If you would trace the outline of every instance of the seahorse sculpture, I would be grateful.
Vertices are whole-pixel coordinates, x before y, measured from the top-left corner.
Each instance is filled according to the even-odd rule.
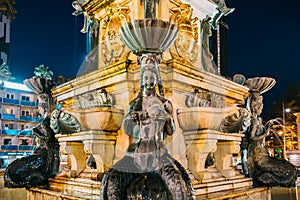
[[[24,187],[28,188],[38,186],[47,186],[48,182],[48,178],[52,177],[57,174],[59,167],[59,145],[56,139],[53,131],[50,127],[50,119],[49,115],[51,108],[52,98],[50,94],[50,89],[54,86],[50,78],[44,78],[32,77],[34,78],[24,80],[24,83],[35,92],[39,95],[39,112],[44,118],[40,124],[32,129],[33,136],[37,138],[38,142],[37,147],[30,156],[23,157],[15,160],[8,165],[5,171],[4,178],[5,183],[5,187],[12,188],[19,188]]]
[[[64,114],[60,111],[57,110],[51,115],[57,117],[54,119],[50,119],[51,108],[54,107],[50,89],[54,86],[50,78],[33,77],[33,78],[24,80],[24,83],[36,93],[39,94],[39,112],[44,118],[40,123],[40,124],[32,129],[33,136],[37,139],[37,143],[36,148],[31,155],[15,160],[8,165],[5,171],[4,177],[5,187],[12,188],[20,188],[24,187],[28,188],[35,187],[48,187],[48,179],[55,176],[58,172],[60,163],[59,150],[59,144],[55,136],[55,132],[64,133],[77,132],[81,127],[76,123],[77,121],[74,117],[67,114]],[[51,127],[51,121],[52,125],[53,129]]]
[[[24,187],[29,188],[39,186],[44,187],[48,187],[48,178],[52,177],[56,175],[59,169],[59,144],[54,136],[54,132],[50,128],[50,119],[51,118],[47,117],[36,127],[32,129],[33,134],[38,140],[39,145],[38,146],[31,155],[17,159],[10,163],[6,168],[4,177],[5,183],[5,187],[12,188],[20,188]]]

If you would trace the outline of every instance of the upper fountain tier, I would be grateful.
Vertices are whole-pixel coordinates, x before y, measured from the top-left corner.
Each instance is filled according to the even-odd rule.
[[[130,50],[134,53],[138,55],[145,53],[150,53],[161,54],[168,49],[175,39],[177,35],[178,29],[174,24],[164,21],[157,19],[145,18],[147,19],[140,19],[125,23],[120,29],[120,34],[123,40]]]

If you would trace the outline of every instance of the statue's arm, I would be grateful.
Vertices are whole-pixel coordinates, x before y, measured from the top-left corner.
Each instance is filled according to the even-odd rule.
[[[173,107],[170,101],[167,100],[164,104],[165,109],[167,113],[166,120],[164,127],[164,133],[168,135],[172,135],[175,131],[176,130],[173,117],[172,116],[173,111]]]

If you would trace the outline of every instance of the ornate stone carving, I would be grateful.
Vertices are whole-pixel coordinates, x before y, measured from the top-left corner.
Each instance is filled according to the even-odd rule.
[[[213,60],[213,56],[209,48],[209,38],[212,34],[211,27],[211,18],[209,17],[205,17],[201,22],[201,29],[202,47],[202,66],[204,70],[212,73],[217,74],[218,72],[217,67]]]
[[[129,54],[129,50],[121,39],[120,35],[119,30],[123,23],[130,21],[129,12],[129,7],[121,7],[116,4],[112,4],[106,8],[106,16],[101,21],[101,30],[100,28],[101,35],[101,39],[100,52],[101,56],[100,61],[102,65],[106,66],[118,61],[125,59]]]
[[[114,105],[115,103],[114,97],[111,94],[107,93],[105,89],[98,89],[100,90],[91,91],[74,97],[74,103],[73,108],[76,109],[84,109],[100,107],[110,107]]]
[[[171,22],[177,25],[178,29],[178,34],[177,38],[174,43],[170,48],[170,52],[173,57],[173,58],[181,60],[190,63],[195,64],[198,59],[198,53],[199,49],[198,40],[198,30],[199,28],[197,23],[198,19],[197,18],[193,18],[192,15],[193,10],[189,4],[180,4],[180,6],[172,8],[171,11],[172,11],[172,15],[170,19]]]
[[[191,107],[207,107],[220,108],[224,108],[225,106],[225,98],[222,96],[215,93],[203,90],[195,89],[192,93],[187,96],[185,102],[186,106]]]

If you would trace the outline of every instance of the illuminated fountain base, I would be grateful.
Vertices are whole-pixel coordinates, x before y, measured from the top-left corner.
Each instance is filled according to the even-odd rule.
[[[181,123],[183,128],[180,127],[178,122],[177,130],[183,130],[177,133],[172,137],[173,143],[178,145],[169,149],[176,159],[180,153],[177,153],[178,147],[186,147],[187,163],[185,166],[190,177],[198,200],[199,199],[271,199],[271,192],[270,188],[252,188],[252,178],[246,178],[231,166],[229,161],[233,154],[238,152],[239,144],[242,134],[228,134],[213,130],[217,126],[210,127],[204,124],[209,129],[197,130],[188,130],[188,124]],[[128,145],[128,139],[120,128],[119,132],[114,129],[115,132],[100,132],[97,130],[91,130],[69,135],[57,135],[63,154],[68,155],[71,162],[69,165],[70,171],[64,176],[60,176],[50,179],[49,184],[49,188],[45,189],[37,188],[32,188],[27,191],[27,199],[52,199],[56,200],[61,199],[99,199],[100,195],[101,176],[111,166],[102,163],[108,163],[112,164],[118,161],[117,158],[122,156],[120,149],[126,149]],[[178,114],[183,113],[187,115],[194,115],[186,113],[188,111],[202,110],[207,113],[214,112],[219,115],[218,109],[206,108],[189,109],[181,106],[185,99],[184,95],[193,90],[193,88],[200,84],[196,83],[192,86],[186,83],[193,83],[194,78],[191,76],[186,76],[185,70],[189,67],[173,62],[174,70],[170,71],[168,67],[162,66],[162,77],[169,76],[169,84],[178,89],[170,93],[165,96],[175,97],[172,102]],[[222,92],[227,95],[227,102],[235,102],[243,99],[243,96],[247,91],[244,87],[220,77],[194,69],[196,73],[203,78],[207,85],[212,84],[209,80],[214,79],[215,84],[224,85],[225,89]],[[118,104],[122,104],[124,109],[128,107],[128,96],[131,96],[124,91],[132,91],[134,86],[129,84],[126,78],[130,73],[135,73],[138,77],[137,67],[131,66],[128,71],[123,71],[118,75],[119,81],[116,81],[114,86],[108,85],[106,91],[115,91],[114,96],[119,100]],[[206,168],[204,166],[206,156],[211,150],[220,157],[216,159],[216,165]],[[95,157],[97,165],[96,169],[92,169],[86,166],[86,159],[91,152],[96,155]],[[86,86],[93,85],[93,80],[88,77],[84,80],[73,80],[72,84],[76,85],[77,81],[82,81],[86,82]],[[71,94],[75,91],[68,91],[68,86],[62,86],[56,90],[65,90],[67,94]],[[120,68],[120,64],[109,67],[117,72]],[[105,80],[99,80],[99,85],[105,85]],[[103,72],[100,70],[94,73],[95,76]],[[183,118],[175,116],[174,120],[180,120]],[[100,162],[104,159],[111,160],[110,162]],[[105,151],[108,147],[112,150]],[[225,108],[224,113],[229,112]],[[195,156],[194,161],[190,157]],[[223,164],[222,160],[228,161]],[[68,165],[67,161],[64,165]]]
[[[264,199],[266,200],[271,199],[271,188],[251,188],[252,181],[248,179],[235,177],[235,179],[223,180],[212,180],[208,182],[197,183],[197,181],[193,181],[193,185],[195,189],[197,199],[210,199],[214,200],[229,199],[241,200],[250,199]],[[27,199],[41,199],[62,200],[60,199],[69,200],[95,200],[100,198],[99,194],[100,182],[84,179],[60,178],[56,178],[50,181],[50,188],[46,190],[46,189],[33,188],[27,191]]]

